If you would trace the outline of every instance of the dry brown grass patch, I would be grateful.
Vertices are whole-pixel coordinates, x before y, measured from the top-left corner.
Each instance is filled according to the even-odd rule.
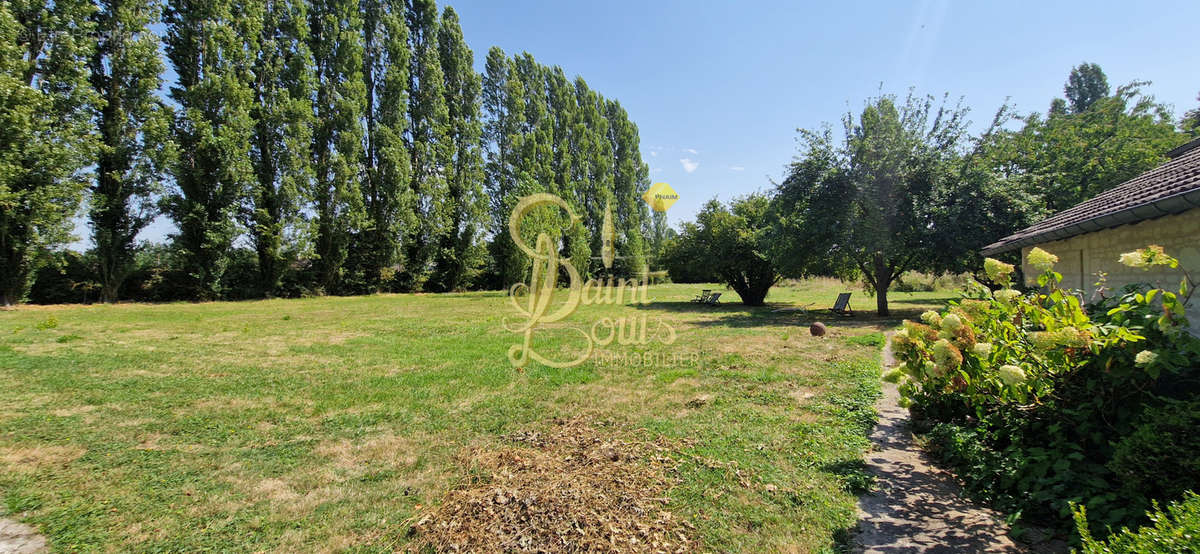
[[[395,467],[407,467],[415,464],[419,453],[428,447],[427,437],[409,437],[392,434],[377,435],[361,441],[353,441],[346,439],[322,442],[315,449],[316,454],[331,458],[335,466],[341,469],[356,469],[373,464],[383,464]]]
[[[90,405],[84,405],[75,407],[57,409],[51,412],[52,414],[58,417],[70,417],[85,414],[94,411],[97,407]]]
[[[799,387],[789,391],[788,395],[798,403],[803,406],[809,404],[811,399],[813,399],[821,390],[809,387]]]
[[[213,451],[214,449],[203,445],[178,442],[175,436],[154,432],[139,435],[139,444],[133,448],[138,450],[155,451],[174,451],[192,453],[199,453]]]
[[[16,447],[0,447],[0,461],[12,471],[31,471],[50,466],[67,464],[77,459],[86,452],[86,448],[74,445],[65,446],[51,445],[40,445],[36,446]]]
[[[116,422],[115,425],[119,427],[137,427],[156,422],[156,420],[149,418],[133,418],[131,419],[127,419]]]
[[[191,404],[188,408],[176,410],[176,414],[183,415],[198,411],[238,411],[259,409],[275,405],[276,401],[273,397],[257,398],[233,397],[214,397],[199,400]]]
[[[440,505],[416,514],[411,521],[416,537],[410,549],[431,548],[438,551],[536,551],[540,552],[621,551],[678,552],[694,550],[697,546],[691,535],[692,525],[668,511],[670,499],[665,494],[678,480],[671,477],[676,463],[666,454],[673,448],[666,439],[645,440],[621,438],[615,431],[584,420],[558,421],[549,431],[519,433],[508,437],[518,445],[501,448],[472,448],[462,455],[461,464],[466,471],[467,484],[447,494]]]

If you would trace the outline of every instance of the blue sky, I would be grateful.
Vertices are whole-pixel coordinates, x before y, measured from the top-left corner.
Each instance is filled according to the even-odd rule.
[[[984,126],[1007,96],[1023,111],[1045,110],[1061,90],[1071,67],[1084,61],[1100,63],[1114,86],[1136,79],[1154,81],[1148,90],[1160,100],[1174,105],[1177,116],[1199,104],[1200,68],[1195,52],[1200,1],[1144,4],[1133,2],[953,2],[941,0],[910,2],[718,2],[696,1],[588,2],[565,1],[509,2],[455,0],[448,3],[459,13],[466,38],[480,60],[493,44],[509,53],[527,51],[544,64],[561,65],[568,74],[581,74],[592,88],[622,103],[639,127],[643,156],[653,169],[652,180],[668,182],[682,197],[668,212],[672,224],[691,218],[703,203],[716,195],[723,200],[768,187],[794,155],[796,130],[835,121],[879,90],[903,94],[910,86],[925,94],[964,96],[974,122]]]
[[[1147,90],[1181,114],[1198,105],[1200,70],[1194,50],[1200,2],[956,2],[933,0],[910,2],[774,2],[638,1],[620,2],[455,0],[441,2],[455,7],[480,70],[488,48],[496,44],[510,54],[527,51],[545,65],[561,65],[568,75],[582,75],[594,89],[621,102],[639,127],[643,156],[652,168],[652,180],[667,182],[682,196],[668,214],[672,225],[692,217],[704,201],[715,196],[723,200],[769,187],[795,154],[796,129],[834,121],[880,91],[902,94],[911,86],[921,93],[963,95],[977,125],[984,125],[1008,96],[1021,112],[1044,111],[1054,96],[1060,96],[1070,67],[1087,60],[1102,65],[1113,87],[1136,79],[1154,82]],[[162,220],[143,233],[143,238],[160,241],[171,226]]]

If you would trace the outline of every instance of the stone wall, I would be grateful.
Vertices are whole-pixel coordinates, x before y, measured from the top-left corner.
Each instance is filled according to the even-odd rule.
[[[1191,274],[1193,280],[1200,282],[1200,209],[1194,209],[1183,213],[1081,235],[1058,241],[1036,245],[1060,258],[1054,269],[1063,275],[1063,287],[1082,289],[1089,301],[1095,298],[1098,273],[1102,271],[1107,273],[1105,287],[1111,291],[1116,291],[1126,284],[1137,282],[1147,282],[1170,291],[1177,291],[1183,272],[1166,268],[1155,268],[1149,271],[1127,267],[1117,262],[1120,255],[1152,244],[1162,246],[1166,253],[1180,260],[1180,266]],[[1192,333],[1200,337],[1200,292],[1196,292],[1189,306],[1188,314]],[[1023,271],[1026,276],[1037,276],[1027,262],[1027,255],[1032,246],[1022,249]]]

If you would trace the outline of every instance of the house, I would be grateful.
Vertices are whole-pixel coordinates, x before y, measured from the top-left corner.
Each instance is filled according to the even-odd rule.
[[[1170,290],[1177,290],[1182,274],[1178,269],[1156,268],[1149,271],[1127,267],[1117,262],[1120,254],[1153,244],[1162,246],[1166,253],[1180,260],[1181,267],[1190,273],[1194,281],[1200,282],[1200,137],[1167,153],[1169,161],[1110,190],[985,247],[982,254],[990,256],[1020,249],[1024,275],[1036,275],[1026,260],[1029,250],[1037,246],[1059,257],[1059,262],[1054,268],[1064,276],[1063,286],[1081,289],[1089,299],[1095,295],[1099,272],[1106,273],[1105,288],[1116,291],[1128,283],[1149,282]],[[1193,333],[1200,333],[1200,292],[1189,305],[1188,315]]]

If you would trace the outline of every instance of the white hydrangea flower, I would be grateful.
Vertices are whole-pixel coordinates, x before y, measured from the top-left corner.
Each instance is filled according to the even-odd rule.
[[[1120,255],[1119,262],[1123,265],[1133,268],[1139,268],[1145,266],[1145,261],[1141,253],[1137,251],[1129,252]]]
[[[1057,256],[1035,246],[1028,254],[1027,259],[1031,266],[1040,271],[1046,271],[1051,269],[1059,260]]]
[[[1008,264],[992,258],[985,258],[984,265],[985,272],[990,280],[994,283],[999,284],[1007,283],[1015,268],[1012,264]]]
[[[1019,291],[1012,289],[1002,289],[994,292],[993,295],[995,299],[1006,304],[1010,303],[1021,294]]]
[[[1026,377],[1025,372],[1019,366],[1013,365],[1004,365],[999,368],[999,377],[1004,383],[1010,386],[1026,382]]]
[[[942,339],[933,344],[931,349],[934,361],[938,369],[948,370],[957,369],[961,364],[963,360],[960,350],[957,348],[946,339]]]

